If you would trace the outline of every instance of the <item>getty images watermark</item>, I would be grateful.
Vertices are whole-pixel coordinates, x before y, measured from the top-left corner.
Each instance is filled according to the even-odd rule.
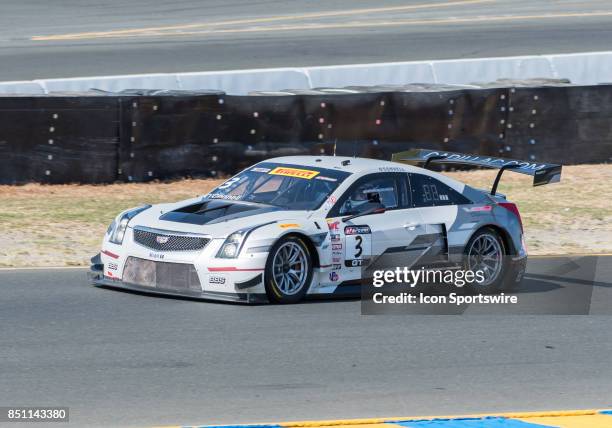
[[[459,269],[435,270],[422,268],[415,270],[404,267],[397,267],[393,270],[375,270],[372,281],[372,286],[381,290],[373,293],[372,299],[375,304],[444,304],[448,303],[459,305],[471,303],[509,304],[518,302],[518,296],[502,294],[496,295],[485,295],[481,293],[473,295],[466,295],[453,292],[446,294],[431,294],[422,288],[427,285],[436,286],[445,285],[461,288],[467,285],[477,285],[486,282],[485,272],[481,270],[472,271]],[[408,286],[413,290],[390,294],[382,290],[382,286]],[[414,289],[422,291],[416,293]]]
[[[496,279],[490,282],[491,272],[469,270],[467,262],[452,266],[433,266],[430,262],[424,267],[418,266],[404,267],[401,260],[388,259],[363,268],[361,286],[361,312],[365,315],[385,314],[466,315],[612,315],[612,269],[605,258],[595,255],[577,255],[548,258],[533,258],[526,266],[516,265],[513,256],[503,256],[501,272],[493,272]]]
[[[423,267],[417,268],[396,267],[389,269],[379,269],[371,271],[369,283],[366,282],[362,288],[362,313],[369,314],[402,313],[445,314],[454,314],[467,305],[473,304],[500,305],[507,305],[518,304],[519,296],[503,292],[492,293],[491,288],[487,282],[487,274],[482,270],[475,270],[456,268],[441,268],[437,269]]]

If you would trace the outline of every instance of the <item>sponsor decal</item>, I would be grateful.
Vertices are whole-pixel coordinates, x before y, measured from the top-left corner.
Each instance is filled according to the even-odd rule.
[[[341,243],[336,243],[338,244],[332,244],[332,250],[341,250],[343,248]]]
[[[169,236],[163,236],[161,235],[156,237],[156,242],[160,244],[166,244],[169,240]]]
[[[270,172],[272,170],[270,168],[256,167],[252,168],[251,167],[251,171],[255,172],[259,172],[266,173]]]
[[[339,280],[339,276],[337,272],[333,271],[329,273],[329,279],[333,282],[335,282]]]
[[[150,258],[155,259],[164,259],[165,255],[163,254],[150,252],[149,255]]]
[[[325,200],[325,208],[329,209],[336,203],[337,199],[335,196],[331,196]]]
[[[110,262],[107,265],[107,267],[108,269],[116,271],[118,269],[118,265],[116,263]]]
[[[223,276],[219,275],[210,275],[209,278],[209,283],[212,284],[217,284],[221,285],[225,284],[226,280],[227,279]]]
[[[333,257],[332,260],[333,263],[339,263],[341,262],[341,258],[339,257]]]
[[[370,193],[393,192],[395,189],[392,187],[388,187],[386,188],[374,188],[361,191],[365,194]]]
[[[352,260],[346,260],[345,262],[345,266],[348,267],[359,267],[363,266],[366,260],[364,259],[354,259]]]
[[[350,235],[371,234],[371,230],[369,226],[367,225],[358,225],[354,226],[346,226],[344,230],[345,234]]]
[[[316,176],[315,179],[327,181],[334,182],[335,182],[338,180],[335,178],[323,176]]]
[[[215,199],[234,200],[240,200],[242,197],[242,195],[230,195],[214,193],[212,194],[208,194],[206,197],[209,199]]]
[[[340,239],[340,234],[330,234],[331,240],[332,241],[339,241]]]
[[[473,162],[485,165],[492,165],[495,167],[501,167],[507,165],[516,165],[520,169],[537,171],[546,168],[546,164],[542,164],[532,163],[524,161],[510,160],[499,158],[486,157],[471,155],[467,155],[444,152],[438,152],[434,151],[427,154],[424,158],[426,159],[433,156],[445,156],[445,162],[451,161],[460,162]]]
[[[404,169],[400,167],[378,167],[379,171],[384,172],[404,172]]]
[[[293,168],[283,167],[276,167],[267,174],[293,177],[305,179],[312,179],[320,173],[317,171],[309,170]]]
[[[282,223],[284,224],[279,224],[279,227],[283,229],[292,228],[299,228],[300,226],[299,224],[295,223]]]
[[[332,269],[333,270],[341,270],[342,266],[341,264],[333,264]]]
[[[330,231],[334,231],[339,230],[339,225],[340,221],[336,221],[332,222],[328,221],[327,223]]]

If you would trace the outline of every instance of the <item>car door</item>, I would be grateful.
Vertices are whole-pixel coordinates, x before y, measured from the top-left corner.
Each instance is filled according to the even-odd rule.
[[[403,266],[410,262],[410,258],[406,258],[407,249],[420,234],[424,233],[423,222],[418,212],[409,208],[410,203],[406,173],[386,172],[369,174],[357,180],[338,200],[330,211],[328,221],[332,244],[332,270],[329,275],[330,282],[343,282],[356,280],[368,275],[373,268],[379,269],[382,264],[401,263],[396,266]],[[377,208],[384,208],[384,212],[367,213]]]

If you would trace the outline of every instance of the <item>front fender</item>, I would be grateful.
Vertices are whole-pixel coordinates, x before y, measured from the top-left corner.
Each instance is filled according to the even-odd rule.
[[[321,266],[325,266],[331,264],[331,255],[329,251],[330,240],[327,225],[324,219],[320,219],[316,222],[310,219],[297,220],[295,219],[288,219],[264,225],[257,228],[250,233],[243,247],[245,254],[262,253],[268,253],[273,245],[284,236],[291,234],[298,234],[307,237],[317,253],[317,258]]]

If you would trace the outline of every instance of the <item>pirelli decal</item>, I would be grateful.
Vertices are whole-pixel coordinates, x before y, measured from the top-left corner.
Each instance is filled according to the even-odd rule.
[[[317,171],[309,170],[293,168],[285,167],[276,167],[267,174],[293,177],[305,179],[312,179],[320,173]]]

